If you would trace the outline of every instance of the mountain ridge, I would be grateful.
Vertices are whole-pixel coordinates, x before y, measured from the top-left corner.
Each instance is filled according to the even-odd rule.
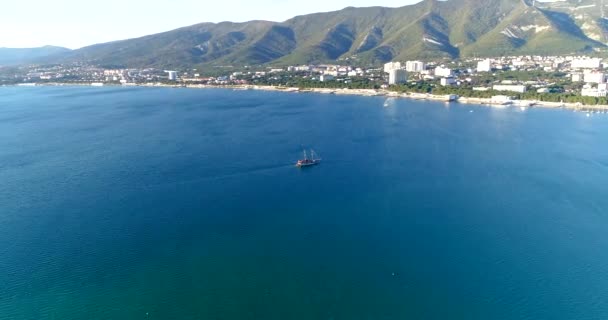
[[[396,8],[380,7],[347,7],[341,10],[296,16],[282,22],[256,20],[241,22],[202,23],[148,36],[93,45],[40,60],[47,63],[61,63],[80,62],[105,66],[182,68],[198,66],[229,65],[281,65],[346,61],[368,64],[377,64],[392,60],[443,58],[521,54],[564,54],[605,50],[608,42],[608,22],[594,6],[601,5],[599,0],[563,1],[559,3],[539,3],[535,6],[528,0],[425,0],[415,4]]]
[[[32,48],[14,48],[0,47],[0,66],[5,66],[16,65],[24,63],[41,58],[64,53],[71,51],[70,49],[62,47],[54,46],[47,45],[47,46],[36,47]]]

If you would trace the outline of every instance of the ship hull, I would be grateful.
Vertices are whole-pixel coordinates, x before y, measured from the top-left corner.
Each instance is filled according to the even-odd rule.
[[[313,161],[315,162],[307,163],[298,163],[297,162],[296,167],[307,167],[314,166],[320,163],[320,161]]]

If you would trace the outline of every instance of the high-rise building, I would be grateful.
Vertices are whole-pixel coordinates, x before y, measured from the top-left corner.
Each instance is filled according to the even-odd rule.
[[[585,72],[584,75],[584,82],[587,83],[602,83],[606,82],[606,75],[602,72]]]
[[[165,71],[168,75],[168,80],[173,81],[177,80],[177,72],[175,71]]]
[[[478,62],[477,67],[477,71],[480,72],[490,72],[492,69],[492,65],[490,59],[485,59],[487,60],[480,61]]]
[[[386,73],[390,73],[391,70],[401,69],[401,63],[399,62],[389,62],[384,65],[384,72]]]
[[[424,71],[426,66],[424,62],[420,61],[407,61],[406,64],[406,71],[409,72],[418,73]]]
[[[389,84],[392,85],[405,83],[407,80],[407,73],[405,70],[401,69],[394,69],[389,72]]]

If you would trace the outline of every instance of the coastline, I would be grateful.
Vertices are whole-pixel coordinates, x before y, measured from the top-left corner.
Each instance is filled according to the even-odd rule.
[[[138,87],[162,87],[177,88],[210,89],[255,90],[268,91],[298,93],[311,93],[364,96],[383,96],[389,98],[400,98],[418,100],[424,100],[446,102],[452,102],[484,106],[498,106],[503,107],[512,106],[521,107],[562,108],[577,111],[604,111],[608,112],[608,105],[586,105],[579,103],[574,103],[522,100],[513,100],[506,103],[497,103],[490,98],[460,97],[453,95],[437,95],[411,92],[403,93],[382,89],[314,88],[305,88],[274,86],[252,85],[225,85],[181,84],[176,85],[156,83],[142,84],[116,85],[112,84],[107,86]],[[93,85],[86,83],[35,83],[33,84],[9,85],[12,86],[77,86],[87,87]]]
[[[545,101],[519,100],[513,100],[508,104],[494,102],[491,98],[460,97],[452,95],[437,95],[411,92],[407,93],[403,93],[382,89],[349,89],[311,88],[302,89],[294,87],[262,86],[241,85],[234,86],[221,86],[219,87],[237,90],[256,90],[303,93],[309,92],[327,94],[369,96],[384,96],[388,98],[401,98],[417,100],[423,100],[447,102],[455,102],[465,104],[496,106],[537,107],[548,108],[563,108],[572,110],[595,111],[608,111],[608,105],[584,105],[580,103],[551,102]],[[193,88],[213,88],[219,86],[199,85],[187,85],[184,87]]]

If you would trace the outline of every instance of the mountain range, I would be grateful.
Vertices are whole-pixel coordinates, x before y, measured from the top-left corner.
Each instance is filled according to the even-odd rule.
[[[531,0],[425,0],[416,4],[397,8],[375,7],[359,8],[349,7],[338,11],[297,16],[284,22],[252,21],[241,23],[203,23],[149,36],[94,45],[75,50],[55,53],[36,62],[53,63],[81,62],[109,67],[144,67],[177,68],[204,66],[273,64],[282,65],[344,61],[366,64],[377,64],[392,60],[496,56],[522,54],[567,54],[608,50],[608,20],[604,18],[603,0],[566,0],[555,2],[543,2]]]
[[[72,51],[66,48],[53,46],[43,46],[45,47],[31,48],[0,48],[0,66],[5,65],[15,65],[28,62],[35,61],[39,59],[46,58],[50,56],[60,55]]]

